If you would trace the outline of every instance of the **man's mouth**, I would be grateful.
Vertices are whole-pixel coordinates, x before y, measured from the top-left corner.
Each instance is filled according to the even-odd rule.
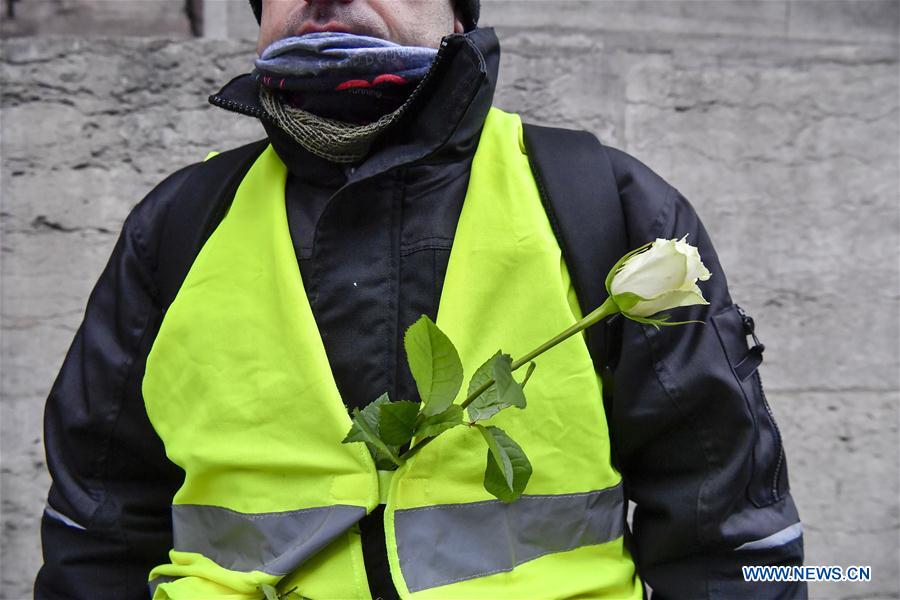
[[[324,24],[319,24],[311,22],[307,22],[297,31],[296,35],[302,35],[314,32],[338,32],[353,33],[352,28],[336,21],[330,21]]]

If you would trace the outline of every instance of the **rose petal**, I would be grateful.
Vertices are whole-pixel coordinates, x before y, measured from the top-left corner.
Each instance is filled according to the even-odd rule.
[[[682,254],[675,250],[675,240],[666,240],[658,238],[648,250],[637,255],[628,260],[614,277],[610,286],[613,294],[630,292],[646,298],[653,298],[667,291],[681,288],[687,272],[687,262]]]

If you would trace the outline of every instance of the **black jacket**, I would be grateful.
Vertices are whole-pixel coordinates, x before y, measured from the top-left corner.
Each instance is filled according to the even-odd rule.
[[[741,564],[801,565],[803,557],[803,536],[754,544],[762,549],[735,549],[780,531],[800,520],[790,495],[783,447],[756,372],[741,380],[734,368],[747,352],[746,332],[705,229],[687,199],[646,166],[622,151],[610,149],[631,245],[688,234],[714,276],[701,286],[710,306],[679,309],[678,318],[706,320],[706,325],[655,329],[629,321],[623,323],[621,350],[614,380],[614,403],[607,407],[615,459],[636,507],[633,535],[627,538],[642,577],[654,590],[653,598],[805,598],[805,583],[743,583]],[[342,166],[311,155],[267,121],[256,98],[256,85],[248,74],[235,78],[209,100],[217,106],[260,118],[275,149],[289,168],[286,192],[288,219],[301,273],[340,392],[349,407],[362,406],[387,390],[392,398],[416,398],[416,389],[403,355],[402,332],[422,313],[434,318],[477,139],[496,85],[500,50],[493,28],[445,37],[432,78],[420,90],[407,117],[379,138],[368,157],[356,165]],[[170,503],[184,473],[170,462],[146,415],[140,389],[145,362],[164,313],[158,283],[161,235],[175,192],[196,164],[172,173],[131,210],[105,269],[90,296],[85,315],[46,402],[45,443],[52,484],[42,525],[44,564],[36,580],[35,597],[134,600],[148,597],[147,574],[152,567],[165,561],[172,544]],[[394,597],[385,554],[380,509],[360,522],[373,596]]]

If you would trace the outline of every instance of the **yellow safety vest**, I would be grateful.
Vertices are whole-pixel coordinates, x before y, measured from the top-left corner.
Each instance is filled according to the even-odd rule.
[[[488,421],[506,430],[528,454],[534,471],[522,498],[506,505],[483,490],[486,447],[477,430],[461,426],[444,433],[392,475],[377,471],[364,443],[341,444],[351,422],[336,386],[298,268],[286,218],[284,194],[287,169],[270,145],[247,172],[228,212],[199,253],[166,315],[148,357],[142,385],[147,413],[171,460],[185,470],[185,481],[172,500],[174,546],[168,562],[149,573],[153,599],[261,599],[263,582],[317,600],[370,600],[357,521],[383,501],[387,547],[393,582],[403,599],[437,599],[642,598],[642,584],[623,541],[625,505],[620,475],[612,466],[600,384],[583,336],[574,336],[540,356],[526,390],[528,408],[503,410]],[[436,322],[456,345],[468,380],[479,365],[499,349],[517,358],[571,325],[581,316],[565,262],[542,205],[524,150],[520,116],[491,107],[480,136],[442,290]]]

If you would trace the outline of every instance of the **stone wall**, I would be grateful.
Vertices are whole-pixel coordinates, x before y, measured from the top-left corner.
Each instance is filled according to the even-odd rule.
[[[898,101],[898,3],[894,1],[725,1],[544,2],[485,0],[480,25],[496,27],[503,53],[496,105],[538,123],[591,129],[607,143],[630,152],[666,178],[692,201],[714,241],[735,300],[754,316],[767,351],[761,377],[784,438],[793,493],[804,521],[808,564],[872,565],[873,583],[810,585],[816,598],[900,598],[898,447],[898,340],[900,196]],[[251,65],[255,22],[235,4],[223,3],[215,18],[217,39],[26,37],[2,41],[2,244],[2,380],[0,450],[2,457],[2,547],[0,598],[26,599],[40,558],[38,526],[48,484],[41,442],[41,408],[126,213],[156,183],[179,166],[264,135],[257,121],[207,106],[206,96]]]
[[[2,0],[3,17],[0,21],[0,30],[4,37],[66,34],[84,36],[111,35],[160,35],[186,37],[193,34],[192,21],[198,18],[199,0]]]

